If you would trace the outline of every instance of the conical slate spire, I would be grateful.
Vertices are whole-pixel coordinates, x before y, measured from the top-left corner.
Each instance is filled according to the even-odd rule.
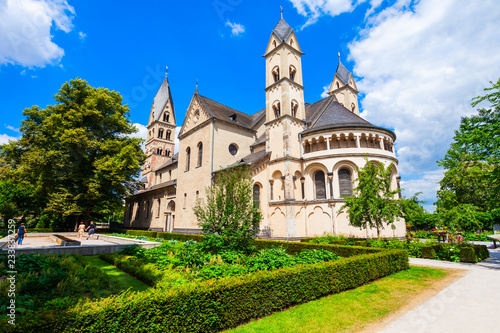
[[[276,26],[273,30],[273,31],[278,37],[281,41],[285,41],[293,30],[283,18],[281,18]]]

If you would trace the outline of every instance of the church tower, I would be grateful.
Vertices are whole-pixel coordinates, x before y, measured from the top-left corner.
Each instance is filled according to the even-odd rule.
[[[340,58],[340,52],[339,55],[339,63],[328,93],[330,95],[334,95],[339,103],[346,108],[355,114],[359,116],[359,109],[358,100],[357,96],[358,92],[352,73],[341,63]]]
[[[298,143],[298,133],[304,129],[305,111],[301,57],[302,53],[294,31],[282,17],[272,32],[264,57],[266,61],[266,123],[268,138],[267,150],[272,152],[272,159],[288,156],[300,157],[300,147]]]
[[[166,74],[164,79],[153,101],[147,128],[148,132],[145,148],[145,152],[147,158],[143,166],[143,176],[142,180],[146,188],[155,185],[155,170],[169,159],[174,154],[174,144],[176,123],[175,119],[174,106],[171,93],[170,88]]]

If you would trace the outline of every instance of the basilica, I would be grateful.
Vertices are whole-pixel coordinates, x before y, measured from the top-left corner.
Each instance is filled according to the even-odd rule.
[[[193,210],[196,200],[205,196],[205,188],[211,185],[214,174],[222,168],[248,164],[254,179],[253,197],[260,207],[263,217],[260,227],[260,237],[283,239],[293,239],[328,234],[364,237],[376,236],[376,230],[360,229],[349,225],[347,213],[338,211],[344,202],[342,197],[351,195],[357,179],[356,168],[365,166],[365,156],[371,161],[387,166],[392,164],[392,187],[400,186],[394,144],[396,137],[393,131],[373,125],[359,116],[358,92],[353,75],[340,61],[334,74],[327,97],[311,104],[304,101],[302,63],[302,51],[294,31],[282,17],[271,33],[265,53],[266,108],[249,115],[194,92],[179,134],[178,153],[174,155],[174,140],[176,124],[173,97],[166,76],[154,99],[150,113],[145,151],[147,159],[143,167],[143,189],[126,199],[124,227],[181,233],[199,233],[200,229]],[[401,220],[383,231],[382,237],[403,236],[405,232],[405,221]]]

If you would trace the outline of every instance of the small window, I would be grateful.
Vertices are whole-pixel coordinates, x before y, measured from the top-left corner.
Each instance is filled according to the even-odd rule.
[[[356,111],[355,110],[355,104],[353,103],[352,102],[351,107],[352,112]]]
[[[198,145],[198,161],[197,165],[198,167],[202,166],[203,147],[203,144],[200,142]]]
[[[295,100],[291,102],[291,115],[292,117],[296,117],[297,116],[298,104]]]
[[[169,130],[167,130],[166,135],[166,140],[170,140],[171,138],[171,131]]]
[[[336,83],[337,89],[341,88],[340,87],[339,82]]]
[[[260,206],[260,186],[256,184],[255,184],[253,188],[253,201],[255,206],[258,207]]]
[[[343,168],[338,171],[339,183],[340,195],[343,196],[351,196],[352,194],[352,179],[350,170],[346,168]]]
[[[294,66],[290,66],[289,70],[289,74],[290,80],[294,81],[295,73],[296,75],[296,70]]]
[[[314,175],[315,194],[315,198],[318,199],[326,199],[326,192],[325,179],[325,175],[323,171],[319,170]]]
[[[290,41],[290,45],[293,46],[294,44],[294,42],[292,38]]]
[[[278,66],[275,66],[272,71],[272,74],[274,78],[274,82],[275,82],[279,81],[280,77],[279,68]]]
[[[279,102],[275,102],[273,106],[272,105],[275,116],[275,118],[281,117],[279,116],[281,115],[280,108],[280,104]]]
[[[186,171],[189,171],[190,167],[190,148],[189,146],[186,150]]]
[[[277,45],[276,40],[274,40],[273,43],[273,44],[274,49]]]
[[[229,146],[229,150],[230,154],[234,156],[236,155],[238,151],[238,147],[234,144],[230,144]]]
[[[159,217],[160,216],[161,206],[161,199],[158,199],[157,202],[158,206],[157,204],[157,212],[156,217]]]
[[[168,122],[169,122],[169,114],[165,113],[164,113],[163,117],[163,121]]]

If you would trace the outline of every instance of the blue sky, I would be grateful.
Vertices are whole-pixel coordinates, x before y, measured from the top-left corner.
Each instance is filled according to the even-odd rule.
[[[500,7],[495,1],[481,0],[481,6],[458,0],[385,1],[381,0],[300,0],[262,1],[226,0],[181,2],[152,0],[146,1],[0,0],[0,144],[18,138],[23,109],[37,104],[42,107],[53,103],[53,96],[64,82],[77,77],[85,79],[93,86],[101,86],[120,92],[131,109],[130,117],[144,135],[152,100],[164,76],[165,66],[169,66],[169,79],[174,100],[177,124],[181,124],[198,79],[200,94],[247,113],[253,113],[263,108],[265,101],[264,86],[265,64],[262,57],[272,30],[280,18],[280,6],[284,6],[284,18],[295,30],[303,52],[303,71],[306,102],[317,101],[333,77],[340,51],[345,66],[354,72],[358,85],[363,117],[375,124],[393,129],[398,136],[396,144],[403,183],[407,195],[423,190],[423,198],[432,204],[442,171],[434,162],[443,157],[462,116],[471,114],[470,100],[500,76],[500,38],[498,34]]]

